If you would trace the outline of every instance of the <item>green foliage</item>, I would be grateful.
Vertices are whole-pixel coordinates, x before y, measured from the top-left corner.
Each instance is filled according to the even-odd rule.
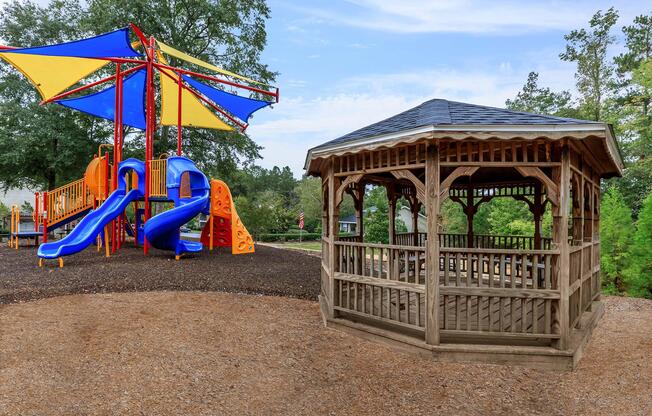
[[[512,110],[565,117],[577,117],[577,111],[572,106],[572,99],[569,91],[554,92],[549,88],[539,87],[538,82],[539,73],[535,72],[530,72],[527,80],[522,89],[513,100],[508,99],[505,103],[507,108]]]
[[[615,38],[611,33],[612,27],[617,23],[618,13],[613,7],[604,12],[600,11],[596,12],[589,22],[590,30],[582,29],[572,31],[564,37],[567,43],[565,52],[559,55],[562,60],[576,63],[577,67],[575,76],[577,88],[581,96],[580,102],[583,115],[593,120],[600,120],[603,102],[611,86],[612,78],[614,70],[613,65],[608,58],[608,47],[615,42]]]
[[[624,273],[624,280],[627,293],[633,296],[652,298],[652,193],[650,193],[645,200],[636,223],[636,228],[630,250],[629,255],[629,265]]]
[[[53,105],[39,106],[40,97],[33,86],[14,68],[0,60],[0,187],[46,187],[51,188],[79,177],[99,144],[111,135],[108,123]],[[31,2],[10,2],[5,4],[0,15],[0,37],[9,45],[33,46],[66,41],[89,35],[80,25],[81,8],[77,2],[68,0],[53,2],[43,9]]]
[[[259,234],[255,236],[257,241],[268,242],[275,242],[298,241],[316,241],[321,239],[321,233],[313,233],[303,232],[301,233],[288,233],[266,234]]]
[[[633,232],[631,209],[625,203],[621,194],[616,187],[610,187],[603,196],[601,203],[600,233],[601,241],[601,267],[603,286],[607,293],[620,293],[624,292],[623,273],[628,263],[628,252]]]
[[[466,233],[467,224],[467,220],[462,208],[461,205],[447,198],[440,207],[440,211],[442,219],[442,228],[444,233],[450,233],[457,234]]]
[[[364,242],[389,244],[389,201],[388,203],[386,188],[381,186],[371,186],[365,194],[364,207],[365,210],[363,218],[364,224]],[[395,229],[397,233],[406,232],[407,228],[405,224],[400,218],[395,218]]]

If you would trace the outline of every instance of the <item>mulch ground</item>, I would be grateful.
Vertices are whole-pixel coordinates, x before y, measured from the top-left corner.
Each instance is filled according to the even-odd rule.
[[[650,415],[652,403],[652,300],[605,297],[606,313],[598,325],[577,369],[572,372],[556,372],[504,366],[434,362],[323,327],[316,301],[225,293],[173,292],[147,292],[63,296],[18,304],[0,305],[0,414],[14,415],[433,415]]]
[[[234,256],[224,249],[185,256],[178,262],[168,252],[151,250],[149,256],[144,256],[141,249],[128,245],[109,258],[99,253],[92,247],[76,255],[65,257],[64,269],[56,267],[56,261],[48,261],[44,268],[39,268],[35,248],[21,248],[14,250],[2,245],[0,249],[0,304],[12,303],[69,294],[121,292],[164,290],[240,292],[254,294],[276,295],[316,300],[320,287],[320,258],[295,251],[285,250],[264,246],[257,246],[255,254]]]

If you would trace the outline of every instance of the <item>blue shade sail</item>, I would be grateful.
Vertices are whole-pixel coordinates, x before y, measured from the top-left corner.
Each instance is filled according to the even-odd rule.
[[[127,57],[139,57],[141,55],[133,49],[130,43],[127,28],[119,29],[118,30],[93,37],[59,44],[45,46],[16,49],[9,50],[12,53],[52,56],[92,58]]]
[[[146,71],[141,69],[124,79],[122,83],[123,89],[123,124],[140,129],[145,130],[146,123],[145,118],[144,104],[146,77]],[[103,90],[79,98],[60,100],[54,101],[61,105],[95,116],[113,121],[115,117],[115,105],[116,87],[112,86]]]
[[[194,79],[188,76],[183,75],[183,79],[191,86],[215,103],[240,119],[246,122],[253,113],[258,110],[271,104],[270,102],[243,97],[209,86]]]

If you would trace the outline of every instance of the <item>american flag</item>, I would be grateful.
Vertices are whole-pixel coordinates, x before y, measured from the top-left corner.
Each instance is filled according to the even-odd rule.
[[[302,210],[299,215],[299,228],[302,229],[304,228],[304,213]]]

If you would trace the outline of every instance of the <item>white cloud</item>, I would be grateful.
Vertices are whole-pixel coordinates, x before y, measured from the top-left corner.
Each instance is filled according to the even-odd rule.
[[[386,74],[372,74],[350,78],[332,87],[332,94],[312,97],[306,96],[284,98],[270,111],[262,115],[249,126],[249,133],[254,140],[264,147],[262,165],[266,167],[289,165],[297,177],[303,173],[303,164],[308,149],[413,107],[429,99],[438,98],[499,107],[503,107],[506,98],[513,98],[526,80],[528,70],[514,70],[510,64],[503,63],[496,67],[487,67],[483,71],[442,69]],[[551,66],[538,68],[542,72],[541,84],[557,90],[573,88],[573,68]]]
[[[500,34],[529,31],[537,31],[553,29],[566,30],[584,25],[598,8],[607,9],[612,4],[599,1],[575,1],[571,2],[549,1],[525,1],[507,0],[487,2],[476,0],[458,0],[436,1],[412,0],[347,0],[350,6],[344,11],[335,11],[335,8],[297,7],[308,15],[339,24],[368,29],[399,33],[421,33],[444,32],[481,33],[495,32]],[[640,13],[643,5],[635,2],[616,1],[616,8],[621,11],[621,16],[630,21],[636,10]]]

